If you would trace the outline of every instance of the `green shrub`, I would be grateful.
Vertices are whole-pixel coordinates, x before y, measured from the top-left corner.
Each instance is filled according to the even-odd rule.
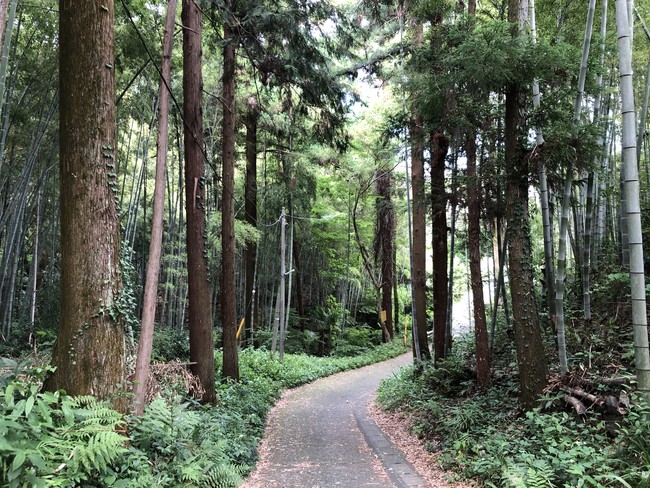
[[[3,360],[4,365],[13,369],[3,375],[0,399],[0,481],[3,486],[13,487],[26,486],[76,486],[97,480],[111,479],[112,465],[126,450],[125,445],[126,438],[117,432],[125,427],[122,415],[110,408],[106,403],[97,401],[92,397],[71,397],[61,393],[40,392],[40,381],[49,369],[45,368],[30,369],[27,365],[18,365],[10,360]],[[21,374],[15,374],[19,369]]]
[[[154,334],[152,352],[152,361],[157,362],[168,362],[176,359],[185,360],[189,360],[189,335],[186,329],[179,330],[169,327],[155,328]]]

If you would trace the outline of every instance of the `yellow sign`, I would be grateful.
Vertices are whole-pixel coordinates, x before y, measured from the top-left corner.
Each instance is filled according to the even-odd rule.
[[[380,319],[382,323],[386,322],[387,318],[386,317],[386,310],[381,310],[380,315]]]

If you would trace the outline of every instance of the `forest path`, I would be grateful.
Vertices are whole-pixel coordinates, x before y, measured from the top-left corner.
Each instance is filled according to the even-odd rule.
[[[260,459],[255,470],[242,488],[371,488],[407,488],[424,487],[428,485],[368,416],[368,407],[381,380],[413,361],[409,353],[394,359],[324,378],[287,392],[270,413],[260,451]]]

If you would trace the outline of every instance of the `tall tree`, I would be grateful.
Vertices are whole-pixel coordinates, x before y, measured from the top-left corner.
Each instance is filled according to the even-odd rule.
[[[447,196],[445,188],[445,163],[449,145],[447,138],[442,132],[435,131],[431,133],[430,147],[431,157],[431,184],[432,206],[432,235],[433,269],[434,280],[433,285],[434,329],[434,358],[436,363],[446,356],[447,334],[448,270],[447,263],[448,259],[447,232]]]
[[[169,91],[171,84],[171,61],[173,34],[177,7],[177,0],[169,0],[163,39],[163,51],[159,97],[159,105],[156,158],[156,167],[151,236],[142,309],[142,315],[135,374],[134,379],[134,390],[133,413],[140,416],[143,412],[146,395],[153,341],[154,323],[158,298],[158,283],[162,245],[164,206],[166,175],[166,166],[168,147]]]
[[[376,203],[376,219],[375,262],[379,261],[380,272],[380,282],[382,291],[381,306],[382,312],[385,316],[385,325],[386,335],[385,340],[393,339],[392,294],[394,278],[393,268],[394,270],[393,258],[395,241],[395,221],[394,208],[391,197],[392,181],[392,175],[389,169],[385,165],[377,170],[376,183],[377,196]]]
[[[473,313],[475,329],[475,340],[477,367],[477,383],[480,388],[486,388],[489,383],[490,364],[487,326],[485,312],[485,303],[483,291],[483,281],[481,272],[480,231],[480,207],[481,203],[480,186],[476,165],[476,134],[471,130],[466,143],[467,167],[468,228],[468,254],[473,305]]]
[[[120,263],[120,230],[115,196],[116,186],[115,157],[116,129],[114,51],[114,1],[94,2],[61,0],[59,5],[60,87],[60,123],[61,255],[61,323],[51,362],[57,369],[46,379],[45,388],[49,390],[64,389],[71,394],[80,395],[91,394],[101,398],[111,398],[124,382],[124,325],[120,305],[122,282]],[[124,408],[124,398],[113,397],[117,408]]]
[[[232,23],[234,19],[231,14],[234,10],[234,0],[229,0],[226,5],[224,22],[223,73],[223,91],[222,95],[223,111],[222,155],[222,266],[221,289],[221,303],[223,338],[223,375],[236,381],[239,380],[238,354],[236,334],[237,326],[236,312],[235,273],[234,193],[235,139],[235,124],[236,108],[235,97],[236,39]]]
[[[412,271],[414,311],[414,328],[417,335],[419,352],[422,359],[430,359],[431,354],[429,349],[427,331],[426,302],[426,209],[424,170],[424,146],[422,120],[420,116],[413,114],[409,126],[409,131],[411,142],[411,174],[413,201],[412,216],[413,241],[412,250]]]
[[[203,89],[202,70],[202,13],[196,0],[182,0],[183,47],[183,87],[184,101],[183,106],[184,128],[186,216],[186,244],[187,250],[190,347],[190,359],[192,363],[192,370],[199,380],[204,390],[203,402],[212,403],[216,402],[211,292],[211,288],[208,276],[205,236],[205,173],[203,137],[202,93]]]
[[[257,131],[259,111],[259,106],[256,96],[250,95],[247,101],[247,111],[245,119],[246,133],[246,166],[245,189],[245,220],[252,227],[257,228]],[[256,324],[255,320],[256,302],[255,290],[257,247],[257,242],[253,240],[248,240],[245,246],[244,253],[245,279],[245,332],[254,342]]]
[[[505,137],[506,188],[507,198],[506,214],[509,236],[508,242],[510,281],[516,352],[519,372],[520,394],[520,401],[525,408],[532,408],[536,397],[541,394],[546,385],[547,367],[541,334],[539,327],[534,294],[530,292],[534,286],[533,279],[528,207],[529,165],[524,149],[526,133],[524,125],[524,97],[519,83],[515,80],[509,83],[506,88]],[[512,25],[512,36],[523,35],[528,13],[528,0],[508,0],[508,20]]]
[[[616,0],[616,20],[618,39],[619,67],[622,119],[622,134],[624,189],[626,196],[626,206],[629,235],[629,249],[632,310],[632,321],[635,357],[635,365],[637,373],[637,385],[646,402],[650,404],[650,353],[648,337],[645,280],[638,171],[636,157],[636,141],[635,112],[632,70],[631,29],[625,0]]]

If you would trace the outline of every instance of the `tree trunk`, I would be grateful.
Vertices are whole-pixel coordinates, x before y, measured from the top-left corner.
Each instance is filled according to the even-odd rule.
[[[388,168],[382,166],[377,170],[376,183],[377,196],[376,203],[376,231],[375,260],[380,262],[379,266],[381,270],[381,303],[380,308],[385,314],[385,326],[387,333],[385,340],[393,340],[392,290],[394,281],[393,268],[393,253],[395,229],[394,212],[391,196],[392,176]]]
[[[631,61],[631,45],[629,21],[626,16],[625,0],[616,0],[616,18],[618,38],[620,89],[622,104],[622,135],[624,187],[626,196],[629,237],[629,247],[632,313],[632,323],[634,339],[635,363],[637,374],[637,387],[647,403],[650,403],[650,358],[648,338],[645,281],[638,171],[636,159],[635,134],[635,118],[633,84]]]
[[[124,325],[121,307],[122,281],[120,265],[120,227],[115,195],[116,190],[115,155],[116,136],[114,68],[114,6],[111,0],[102,3],[61,1],[59,9],[60,38],[60,128],[61,262],[61,323],[51,362],[56,368],[45,381],[44,389],[51,391],[64,388],[71,395],[94,395],[101,399],[113,397],[115,407],[124,410],[124,395],[112,397],[119,386],[124,384]]]
[[[480,185],[476,168],[476,146],[475,135],[472,130],[468,137],[466,149],[467,159],[467,187],[468,209],[468,246],[469,262],[474,310],[476,356],[477,364],[477,383],[479,388],[486,389],[489,385],[490,363],[488,339],[483,290],[483,283],[481,270],[480,233],[480,212],[481,200]]]
[[[234,36],[230,24],[231,20],[227,17],[224,22],[223,75],[223,92],[222,179],[222,252],[221,300],[222,314],[223,342],[223,376],[238,381],[239,377],[238,350],[236,335],[237,326],[235,284],[235,243],[234,220],[234,175],[235,153],[235,118],[236,114],[235,93],[235,78],[236,58]],[[231,10],[233,2],[227,2]]]
[[[561,374],[565,374],[568,370],[565,335],[564,308],[564,294],[565,286],[567,237],[569,222],[569,216],[573,175],[573,165],[570,161],[567,166],[564,187],[559,234],[558,255],[558,261],[555,290],[556,294],[556,306],[557,320],[556,325],[558,350]],[[595,7],[595,0],[590,0],[584,36],[581,64],[578,81],[578,92],[574,104],[573,125],[574,137],[577,137],[577,126],[579,122],[585,83]]]
[[[203,148],[203,119],[201,103],[203,86],[202,77],[202,14],[197,4],[191,0],[182,0],[183,42],[183,88],[184,100],[183,109],[184,123],[186,231],[186,241],[189,308],[188,312],[190,339],[190,359],[193,373],[197,376],[205,392],[202,400],[206,403],[214,404],[216,400],[212,317],[211,312],[211,286],[208,278],[205,239],[205,174]]]
[[[163,52],[161,72],[162,76],[159,92],[159,111],[157,137],[156,167],[151,236],[147,266],[143,301],[141,326],[134,380],[134,388],[133,411],[134,415],[141,415],[144,409],[150,366],[158,292],[158,282],[162,249],[163,223],[166,177],[166,164],[168,148],[169,90],[171,83],[171,59],[174,25],[176,14],[177,0],[169,0],[163,41]]]
[[[534,294],[530,291],[534,289],[529,228],[528,200],[529,178],[529,165],[524,153],[524,123],[523,116],[524,106],[521,87],[514,83],[510,83],[506,90],[505,137],[505,152],[507,195],[506,215],[508,223],[509,236],[509,269],[514,327],[515,342],[519,372],[520,400],[525,409],[533,408],[537,395],[542,393],[546,385],[547,369],[541,333],[539,327]],[[509,0],[508,20],[516,26],[513,35],[520,35],[527,17],[528,7],[528,0]]]
[[[245,192],[245,220],[252,228],[257,228],[257,122],[259,111],[257,100],[253,95],[248,97],[248,110],[245,118],[246,132],[246,169]],[[244,329],[246,341],[250,342],[254,338],[257,325],[254,321],[255,299],[255,289],[257,246],[256,241],[248,241],[245,246],[244,255],[245,277],[245,324]]]
[[[414,311],[414,326],[420,357],[424,360],[430,359],[431,355],[428,344],[427,329],[426,303],[426,201],[424,183],[424,143],[423,139],[422,118],[416,115],[411,117],[409,130],[411,141],[411,174],[413,201],[412,218],[413,241],[412,260],[412,271]]]
[[[447,259],[448,255],[447,242],[447,222],[446,218],[447,198],[445,187],[445,162],[449,144],[444,134],[440,132],[432,132],[431,137],[431,183],[432,205],[432,241],[433,263],[433,277],[434,343],[434,360],[436,364],[446,356],[446,346],[448,279]]]
[[[296,305],[299,318],[301,318],[299,330],[304,331],[304,321],[302,320],[305,316],[305,302],[303,288],[303,282],[301,272],[301,263],[299,251],[298,240],[294,234],[292,246],[293,246],[293,254],[294,270],[296,285]]]

